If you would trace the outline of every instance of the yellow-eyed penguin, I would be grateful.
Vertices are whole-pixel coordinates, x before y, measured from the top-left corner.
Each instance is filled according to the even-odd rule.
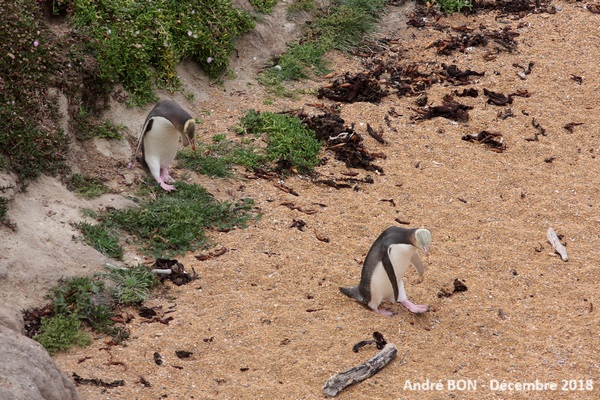
[[[429,311],[429,305],[415,305],[407,299],[402,278],[406,272],[409,264],[413,264],[421,278],[426,268],[416,249],[420,249],[428,256],[431,233],[427,229],[419,228],[408,229],[392,226],[384,231],[374,242],[369,251],[364,262],[359,286],[349,287],[340,287],[340,291],[346,295],[359,301],[381,315],[389,316],[393,315],[392,311],[377,308],[383,300],[400,303],[410,311],[414,313],[421,313]]]
[[[195,131],[195,121],[187,111],[174,101],[162,100],[148,114],[138,141],[136,156],[142,151],[142,162],[146,164],[154,178],[164,190],[169,191],[175,190],[175,186],[169,185],[175,181],[169,174],[168,169],[176,156],[179,145],[179,138],[182,138],[184,146],[191,145],[195,152],[195,145],[194,139]]]

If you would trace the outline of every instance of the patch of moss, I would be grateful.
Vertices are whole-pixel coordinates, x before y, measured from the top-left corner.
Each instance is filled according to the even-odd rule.
[[[81,321],[74,315],[57,315],[47,318],[42,318],[40,333],[34,339],[38,342],[51,354],[61,351],[65,351],[73,346],[84,346],[89,345],[92,341],[91,337],[81,329]]]

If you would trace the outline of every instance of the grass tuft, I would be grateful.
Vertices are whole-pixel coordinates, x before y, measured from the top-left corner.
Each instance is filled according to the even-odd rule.
[[[313,131],[305,127],[300,119],[290,115],[267,112],[261,113],[251,109],[240,121],[245,131],[258,137],[264,135],[267,145],[265,152],[265,161],[270,162],[276,162],[300,173],[311,173],[319,161],[317,157],[322,145],[316,138]]]
[[[330,8],[328,13],[322,17],[315,20],[309,30],[308,36],[317,40],[329,49],[336,49],[342,51],[349,51],[356,48],[363,43],[365,35],[373,31],[377,20],[379,16],[383,11],[386,3],[385,0],[348,0],[346,1],[334,1],[335,6]]]
[[[148,268],[142,265],[140,265],[126,269],[119,269],[121,268],[112,269],[104,276],[108,279],[116,284],[112,291],[113,296],[119,304],[128,305],[137,305],[145,301],[150,295],[153,289],[160,283],[155,274]]]
[[[246,143],[238,143],[228,140],[216,134],[212,144],[204,145],[199,146],[199,150],[194,152],[187,148],[178,153],[179,166],[190,169],[196,172],[210,176],[223,177],[229,177],[233,176],[231,170],[234,165],[239,165],[250,169],[262,165],[265,161],[265,156],[253,145]]]
[[[109,209],[102,213],[102,220],[99,225],[104,228],[124,230],[138,239],[143,251],[156,257],[167,258],[199,248],[207,244],[206,229],[231,229],[238,226],[245,227],[248,220],[256,217],[250,211],[254,203],[249,199],[243,199],[236,203],[218,202],[204,189],[200,186],[176,182],[177,191],[168,193],[156,188],[154,184],[147,189],[155,191],[140,202],[140,206],[122,210]]]
[[[80,222],[75,224],[75,225],[82,233],[84,237],[84,241],[89,245],[93,247],[101,253],[117,260],[123,260],[123,249],[119,243],[119,238],[109,232],[107,228],[102,224],[93,225],[86,222]]]
[[[277,0],[249,0],[249,2],[253,7],[256,10],[263,13],[271,13],[273,9],[273,7],[277,4]]]
[[[437,0],[436,2],[439,6],[441,10],[449,14],[463,11],[467,9],[471,11],[472,5],[472,0]]]
[[[66,185],[69,190],[77,193],[87,199],[95,198],[109,191],[108,187],[103,183],[102,179],[96,177],[86,176],[79,174],[72,174],[66,181]]]
[[[8,200],[6,197],[0,196],[0,221],[3,221],[8,211]]]
[[[328,72],[327,65],[323,55],[328,51],[333,50],[350,51],[360,46],[363,42],[368,33],[372,32],[379,17],[384,11],[386,0],[334,0],[331,5],[323,15],[316,18],[310,25],[304,38],[300,44],[294,44],[289,46],[285,53],[276,60],[277,64],[263,72],[259,78],[259,82],[270,90],[270,92],[278,96],[292,97],[293,92],[285,88],[282,82],[304,79],[316,74],[324,74]],[[306,1],[300,1],[290,8],[291,12],[297,10],[310,9],[314,6],[314,2]]]

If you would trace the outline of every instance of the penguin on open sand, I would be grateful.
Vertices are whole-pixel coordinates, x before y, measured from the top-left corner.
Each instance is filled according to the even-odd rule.
[[[139,137],[136,152],[136,158],[141,148],[142,156],[141,162],[147,166],[155,179],[164,190],[169,191],[175,190],[175,186],[169,185],[175,181],[169,174],[168,169],[176,156],[179,145],[179,138],[182,138],[184,146],[190,146],[195,151],[194,137],[195,133],[195,122],[190,114],[174,101],[162,100],[150,112],[146,119],[141,133]]]
[[[409,264],[413,264],[421,278],[426,268],[416,249],[420,249],[428,256],[431,234],[429,230],[421,228],[408,229],[392,226],[384,231],[376,240],[371,247],[364,262],[359,286],[349,287],[339,287],[342,293],[366,305],[379,314],[386,316],[394,315],[391,311],[377,308],[383,300],[400,303],[410,311],[414,313],[421,313],[429,311],[429,305],[415,305],[407,299],[402,278],[406,272]]]

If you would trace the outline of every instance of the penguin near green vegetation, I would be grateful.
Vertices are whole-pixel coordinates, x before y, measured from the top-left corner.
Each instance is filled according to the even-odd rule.
[[[359,286],[349,287],[339,287],[342,293],[366,305],[379,314],[386,316],[393,316],[391,311],[379,308],[380,303],[385,300],[400,303],[410,311],[414,313],[421,313],[429,311],[429,305],[415,305],[407,299],[402,279],[410,263],[415,267],[420,277],[424,274],[425,266],[416,249],[420,249],[428,256],[431,234],[429,230],[421,228],[408,229],[392,226],[384,231],[375,241],[371,247],[364,262]]]
[[[190,146],[195,152],[195,121],[190,114],[174,101],[164,100],[158,103],[150,112],[145,120],[143,128],[139,137],[135,155],[137,157],[141,149],[142,157],[141,162],[146,165],[157,182],[165,191],[172,191],[176,189],[172,184],[174,180],[169,174],[168,168],[175,158],[179,147],[179,138],[182,138],[184,146]]]

